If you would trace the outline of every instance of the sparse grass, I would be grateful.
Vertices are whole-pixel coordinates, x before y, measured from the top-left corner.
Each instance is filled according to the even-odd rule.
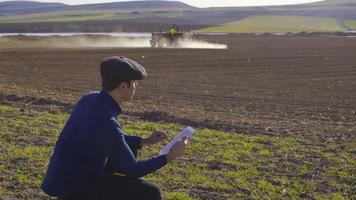
[[[45,48],[52,47],[56,44],[56,39],[55,41],[54,37],[29,37],[25,36],[21,38],[21,36],[18,36],[14,37],[0,37],[0,50],[3,49],[9,49],[16,48],[14,49],[22,48],[20,49],[27,48]],[[57,40],[61,40],[60,38]]]
[[[0,49],[3,48],[5,47],[3,46],[7,47],[11,45],[12,41],[11,39],[4,37],[0,37]]]
[[[310,32],[317,32],[321,31],[326,32],[330,32],[343,31],[343,29],[337,24],[336,20],[332,18],[314,17],[288,16],[251,16],[241,20],[232,22],[199,30],[197,31],[201,32],[232,32],[253,33],[276,32],[290,32],[294,33],[303,31]]]
[[[331,142],[313,141],[296,136],[287,136],[248,135],[239,133],[233,133],[204,129],[200,129],[190,140],[186,154],[181,159],[169,164],[160,170],[144,178],[150,180],[162,186],[165,199],[177,200],[206,199],[298,199],[305,198],[328,199],[352,199],[355,194],[354,188],[356,167],[356,140],[342,141],[338,143]],[[47,162],[53,150],[55,142],[68,117],[68,114],[32,114],[14,107],[0,106],[0,168],[2,172],[0,176],[0,196],[6,199],[16,198],[23,199],[37,199],[45,196],[39,189],[40,184],[47,166]],[[124,123],[125,130],[128,134],[149,135],[153,130],[160,129],[168,131],[171,138],[184,128],[182,125],[141,121],[125,121]],[[163,144],[149,148],[145,146],[139,154],[142,159],[157,153]]]
[[[348,20],[344,22],[346,26],[352,29],[356,29],[356,20]]]

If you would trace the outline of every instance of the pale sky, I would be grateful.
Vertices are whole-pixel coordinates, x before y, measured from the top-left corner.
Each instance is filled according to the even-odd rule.
[[[323,0],[179,0],[190,5],[198,7],[223,7],[244,6],[253,6],[274,5],[280,5],[295,4],[306,3],[322,1]],[[113,2],[126,1],[131,1],[129,0],[85,0],[81,1],[69,0],[36,0],[34,1],[47,2],[60,2],[71,5],[97,3]],[[0,1],[4,1],[5,0],[0,0]]]

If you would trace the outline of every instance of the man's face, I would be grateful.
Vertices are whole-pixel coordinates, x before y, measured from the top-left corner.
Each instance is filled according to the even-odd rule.
[[[130,84],[129,86],[126,82],[125,85],[126,83],[125,96],[125,100],[128,101],[132,99],[133,99],[134,94],[137,86],[138,86],[138,81],[136,80],[131,80]]]

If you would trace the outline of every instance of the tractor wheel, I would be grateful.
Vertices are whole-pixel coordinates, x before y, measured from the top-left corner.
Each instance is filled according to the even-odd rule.
[[[150,40],[151,47],[153,48],[157,46],[157,42],[153,40]]]
[[[170,44],[169,40],[165,38],[161,38],[158,42],[158,47],[163,48],[168,47]]]

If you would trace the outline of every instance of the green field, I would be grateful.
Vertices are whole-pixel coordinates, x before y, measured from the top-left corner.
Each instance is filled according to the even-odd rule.
[[[18,23],[41,22],[68,22],[77,21],[100,20],[116,20],[133,18],[142,17],[147,17],[160,16],[173,17],[178,15],[182,12],[174,11],[160,12],[147,10],[147,11],[136,12],[124,10],[125,11],[115,10],[104,10],[106,11],[98,10],[94,10],[90,11],[84,10],[77,10],[75,11],[55,12],[34,14],[24,15],[8,16],[4,16],[0,17],[0,23]]]
[[[303,198],[312,199],[352,199],[354,192],[356,161],[355,157],[356,149],[356,141],[342,141],[337,143],[325,141],[314,141],[295,136],[281,136],[253,135],[204,129],[198,129],[198,131],[190,141],[186,154],[178,160],[169,164],[160,170],[143,178],[155,182],[161,185],[165,199],[299,199]],[[55,114],[32,112],[8,106],[0,106],[0,171],[0,196],[5,199],[38,199],[44,196],[39,187],[56,140],[69,115],[59,113]],[[144,121],[122,121],[127,134],[147,135],[157,129],[169,131],[171,139],[185,126],[174,124],[155,123]],[[163,144],[149,148],[145,147],[140,154],[140,158],[155,155]]]
[[[252,33],[279,32],[291,32],[293,33],[305,31],[308,32],[329,32],[344,31],[339,26],[336,20],[332,18],[307,17],[291,16],[251,16],[242,20],[236,21],[218,26],[215,26],[199,30],[196,31],[201,32],[229,32]]]
[[[0,49],[3,47],[7,47],[12,46],[13,40],[10,39],[6,37],[0,37]]]
[[[356,29],[356,20],[348,20],[344,22],[346,26],[352,29]]]

